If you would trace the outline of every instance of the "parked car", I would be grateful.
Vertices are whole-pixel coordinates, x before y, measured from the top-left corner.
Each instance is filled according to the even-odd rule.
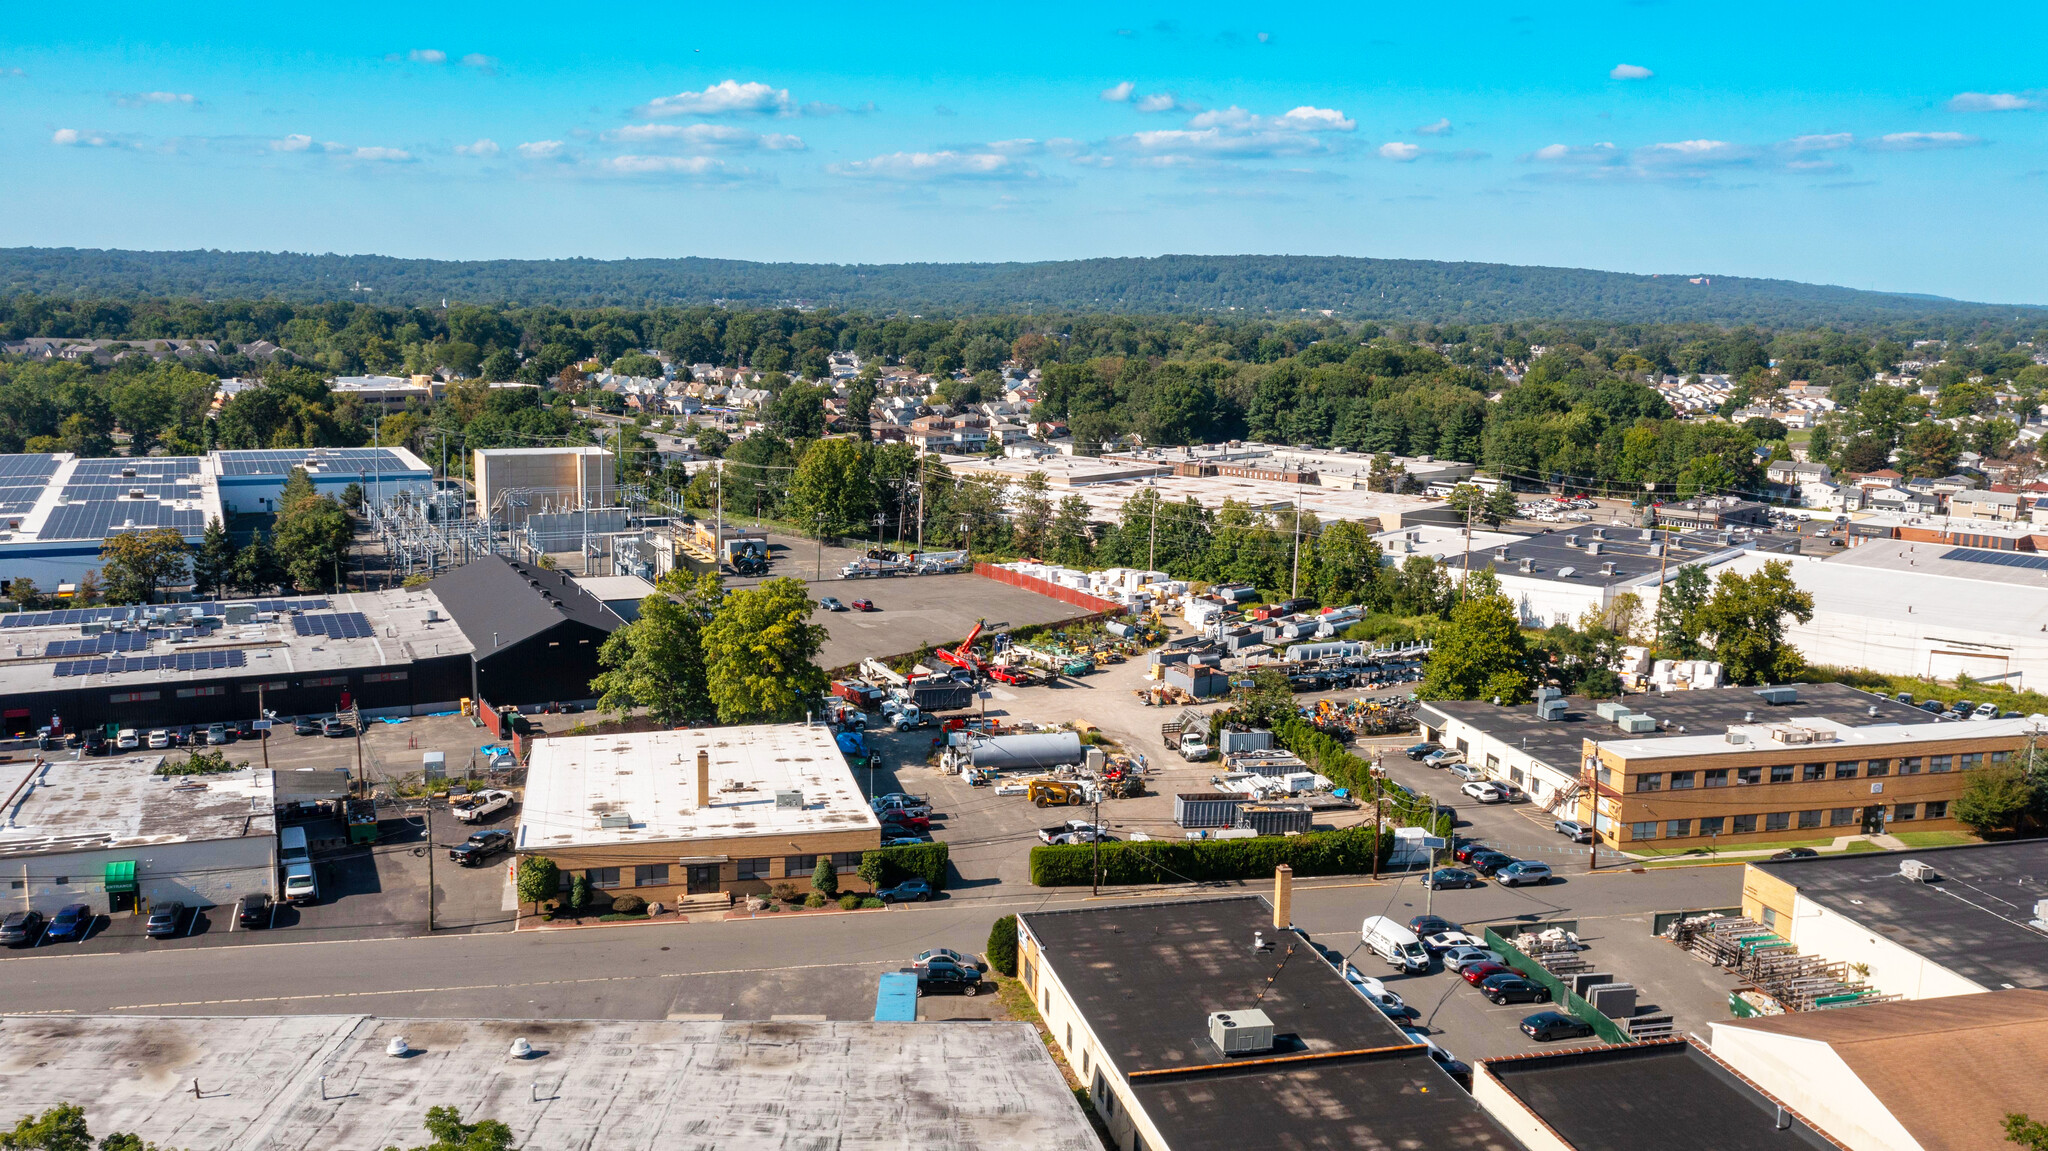
[[[1446,765],[1446,772],[1466,783],[1484,780],[1484,774],[1480,769],[1470,764],[1460,762]]]
[[[225,745],[229,739],[227,727],[223,724],[216,723],[209,726],[206,730],[206,743],[210,746],[216,746]]]
[[[449,849],[449,858],[463,867],[479,867],[492,856],[509,850],[513,842],[513,833],[508,829],[499,828],[472,833],[464,842]]]
[[[1476,854],[1488,852],[1495,850],[1479,841],[1472,840],[1458,843],[1453,850],[1453,858],[1458,862],[1467,862]]]
[[[1405,749],[1406,756],[1412,761],[1419,761],[1440,749],[1436,744],[1429,742],[1413,745]]]
[[[933,814],[933,808],[929,802],[909,796],[897,796],[893,797],[879,797],[870,804],[878,816],[885,816],[890,813],[899,812],[906,815],[921,816],[928,818]]]
[[[1500,868],[1494,873],[1493,878],[1504,887],[1515,887],[1529,884],[1547,885],[1552,877],[1552,870],[1547,864],[1531,861],[1518,861]]]
[[[1360,994],[1371,1002],[1392,1020],[1403,1022],[1420,1016],[1417,1009],[1406,1004],[1399,995],[1387,989],[1380,980],[1362,974],[1355,968],[1346,963],[1343,967],[1343,976]]]
[[[1553,827],[1554,831],[1569,838],[1574,842],[1585,843],[1591,842],[1593,835],[1593,829],[1590,825],[1576,820],[1560,819],[1554,822]]]
[[[1525,790],[1511,783],[1499,780],[1495,780],[1491,781],[1500,791],[1508,803],[1515,804],[1528,803],[1530,798]]]
[[[925,902],[930,900],[936,892],[928,881],[919,878],[907,880],[894,886],[880,890],[876,894],[885,904],[905,901]]]
[[[921,952],[913,958],[913,966],[923,967],[935,962],[950,963],[963,968],[972,968],[984,972],[988,969],[988,965],[972,956],[949,948],[939,947]]]
[[[328,738],[344,738],[353,734],[352,729],[349,723],[337,717],[331,717],[321,722],[321,734]]]
[[[1490,976],[1503,973],[1512,973],[1512,969],[1501,963],[1486,961],[1477,961],[1467,965],[1458,973],[1469,984],[1477,986]]]
[[[73,939],[83,942],[98,917],[86,904],[65,905],[49,922],[45,934],[50,940]]]
[[[138,750],[141,746],[141,736],[137,729],[120,729],[116,738],[116,746],[118,750]]]
[[[1505,966],[1502,956],[1495,952],[1481,947],[1459,946],[1446,949],[1441,956],[1442,963],[1447,970],[1462,972],[1467,967],[1482,963],[1490,963]]]
[[[1783,860],[1815,858],[1820,854],[1814,849],[1807,847],[1795,847],[1775,853],[1769,858],[1774,861]]]
[[[842,612],[848,610],[846,605],[835,597],[827,596],[820,599],[819,606],[825,610],[833,612]]]
[[[931,994],[956,993],[972,997],[979,994],[983,984],[982,972],[973,968],[965,968],[949,963],[901,969],[917,977],[917,995],[921,997]]]
[[[251,893],[242,898],[238,915],[238,923],[244,928],[257,928],[269,926],[272,918],[272,904],[268,895],[261,893]]]
[[[299,736],[308,736],[320,734],[321,726],[319,721],[309,716],[300,716],[295,719],[293,727],[295,734]]]
[[[1463,784],[1460,789],[1462,793],[1484,804],[1501,803],[1506,802],[1506,794],[1489,781],[1471,781]]]
[[[255,719],[244,719],[236,723],[230,730],[231,737],[241,739],[256,739],[267,738],[269,728],[257,728]]]
[[[1421,937],[1426,949],[1432,954],[1438,954],[1456,948],[1484,948],[1484,940],[1457,929],[1448,929]]]
[[[1498,851],[1488,849],[1473,854],[1467,862],[1475,870],[1484,876],[1493,877],[1499,870],[1516,862],[1512,857]]]
[[[88,731],[84,737],[83,746],[86,754],[95,757],[107,755],[110,747],[108,739],[102,730],[95,728]]]
[[[884,838],[881,843],[882,847],[918,846],[932,841],[928,835],[904,835]]]
[[[147,736],[147,745],[150,750],[159,750],[171,748],[173,742],[173,735],[168,729],[152,729]]]
[[[0,944],[20,946],[31,945],[39,939],[45,927],[45,918],[41,912],[33,910],[24,910],[8,913],[0,922]]]
[[[1474,873],[1458,868],[1442,868],[1431,873],[1424,881],[1425,887],[1432,890],[1463,889],[1483,886],[1483,881]]]
[[[892,811],[880,816],[883,833],[891,835],[904,834],[927,834],[930,829],[930,819],[926,816],[916,815],[900,811]]]
[[[1551,994],[1548,988],[1519,974],[1502,973],[1490,976],[1479,984],[1482,993],[1497,1005],[1519,1002],[1546,1003],[1551,1001]]]
[[[1917,704],[1921,709],[1937,715],[1944,713],[1946,709],[1946,705],[1938,699],[1929,699]]]
[[[1432,935],[1447,931],[1462,931],[1462,926],[1437,915],[1420,915],[1411,919],[1408,924],[1409,930],[1420,936]]]
[[[172,901],[153,906],[145,925],[145,936],[152,938],[167,938],[179,935],[187,909],[182,902]]]
[[[1522,1019],[1520,1028],[1524,1034],[1539,1041],[1586,1037],[1594,1034],[1593,1028],[1582,1020],[1553,1010],[1537,1013]]]
[[[871,805],[875,805],[877,811],[881,810],[880,805],[901,806],[930,805],[927,797],[913,795],[900,792],[894,792],[875,796],[871,801]]]
[[[1973,720],[1982,721],[1994,719],[1998,717],[2000,709],[1995,703],[1987,702],[1978,706],[1970,715]]]
[[[1898,693],[1893,697],[1896,702],[1910,705],[1914,703],[1914,698],[1912,693],[1903,691]]]
[[[851,604],[852,610],[862,612],[873,612],[877,610],[872,600],[864,598],[855,599]]]
[[[1422,761],[1425,766],[1433,768],[1448,768],[1461,763],[1462,759],[1462,753],[1451,749],[1440,749],[1425,756]]]

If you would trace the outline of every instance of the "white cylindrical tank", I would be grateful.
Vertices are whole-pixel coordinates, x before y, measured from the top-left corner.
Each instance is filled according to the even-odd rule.
[[[970,737],[969,748],[972,765],[979,769],[1016,770],[1042,770],[1054,767],[1082,763],[1085,757],[1079,735],[1073,732],[1050,733],[981,737]]]

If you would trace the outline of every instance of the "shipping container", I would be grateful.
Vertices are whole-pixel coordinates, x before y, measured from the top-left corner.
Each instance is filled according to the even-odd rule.
[[[1236,827],[1253,829],[1261,835],[1278,835],[1307,832],[1311,825],[1311,810],[1306,804],[1242,804],[1237,813]]]
[[[1239,809],[1244,803],[1243,797],[1213,793],[1182,793],[1175,796],[1174,822],[1184,828],[1228,828],[1236,826]]]

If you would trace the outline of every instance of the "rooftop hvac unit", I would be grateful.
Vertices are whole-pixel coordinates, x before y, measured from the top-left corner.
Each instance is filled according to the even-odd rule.
[[[1567,711],[1567,703],[1561,699],[1543,701],[1537,705],[1537,709],[1540,721],[1562,721]]]
[[[1597,704],[1595,710],[1601,720],[1607,722],[1615,722],[1621,717],[1631,713],[1632,709],[1628,704],[1610,700]]]
[[[1642,734],[1654,732],[1657,728],[1657,720],[1646,714],[1632,714],[1617,718],[1616,725],[1622,732],[1630,734]]]
[[[1274,1047],[1274,1027],[1269,1017],[1262,1011],[1255,1008],[1235,1011],[1211,1013],[1208,1017],[1209,1034],[1213,1042],[1224,1055],[1240,1055],[1268,1052]]]
[[[1561,689],[1553,686],[1545,686],[1537,689],[1535,696],[1536,702],[1540,704],[1546,701],[1563,698],[1563,693]]]
[[[1732,745],[1739,745],[1748,743],[1748,738],[1747,734],[1731,727],[1726,734],[1726,741]]]
[[[1754,693],[1763,698],[1767,704],[1774,706],[1786,705],[1798,702],[1798,691],[1796,686],[1787,685],[1758,688]]]
[[[777,790],[775,794],[775,801],[777,810],[803,810],[805,806],[804,795],[800,790]]]
[[[623,813],[600,814],[599,821],[599,827],[603,829],[623,829],[632,827],[632,820],[629,814]]]
[[[1597,555],[1601,554],[1602,546],[1601,541],[1595,540],[1587,543],[1586,548],[1587,554],[1592,555]]]
[[[1524,573],[1529,573],[1535,571],[1535,562],[1533,558],[1524,558],[1519,561],[1519,570]]]
[[[1909,859],[1900,861],[1899,872],[1901,877],[1917,882],[1926,883],[1935,881],[1940,878],[1933,866],[1918,860]]]
[[[2033,909],[2033,919],[2030,925],[2044,931],[2048,931],[2048,899],[2043,899],[2036,902]]]

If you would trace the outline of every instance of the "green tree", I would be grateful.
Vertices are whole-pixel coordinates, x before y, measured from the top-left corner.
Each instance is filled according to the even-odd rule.
[[[107,599],[114,603],[151,603],[163,588],[180,583],[188,576],[188,547],[182,536],[171,528],[158,528],[143,532],[124,532],[104,539],[100,555]]]
[[[236,552],[225,525],[219,517],[215,517],[208,524],[202,536],[201,544],[192,558],[192,571],[195,593],[202,596],[217,596],[225,594],[232,581]]]
[[[1726,570],[1716,579],[1714,593],[1698,613],[1697,623],[1702,639],[1708,642],[1730,681],[1746,685],[1780,682],[1793,678],[1804,665],[1797,651],[1784,640],[1785,620],[1788,616],[1803,624],[1813,617],[1813,595],[1797,588],[1787,561],[1770,561],[1750,576]]]
[[[1017,921],[1015,914],[1008,914],[999,918],[992,926],[987,943],[986,958],[991,968],[1004,975],[1015,977],[1017,973],[1017,944],[1018,940]]]
[[[644,706],[650,718],[664,725],[711,720],[718,714],[710,694],[702,641],[703,629],[725,596],[717,575],[706,573],[693,579],[679,571],[662,576],[659,593],[642,600],[638,619],[614,631],[599,650],[599,662],[606,669],[591,684],[601,710],[620,713]]]
[[[836,899],[839,893],[836,868],[830,855],[822,854],[817,856],[811,880],[812,889],[827,900]]]
[[[1306,589],[1324,607],[1359,605],[1375,611],[1385,611],[1392,599],[1391,580],[1383,564],[1382,553],[1368,526],[1354,521],[1338,521],[1324,526],[1315,539],[1315,579]]]
[[[2018,834],[2030,820],[2043,816],[2044,790],[2040,783],[2019,768],[2010,767],[1976,772],[1954,803],[1953,812],[1955,818],[1982,836]]]
[[[1520,514],[1519,504],[1510,485],[1502,480],[1487,496],[1483,509],[1490,522],[1497,525]]]
[[[823,405],[824,389],[805,384],[792,382],[783,386],[768,403],[764,412],[765,428],[769,434],[788,440],[816,440],[824,434],[826,420]]]
[[[1422,699],[1497,699],[1503,704],[1525,703],[1531,696],[1527,646],[1512,604],[1505,595],[1476,588],[1481,572],[1467,581],[1468,595],[1450,610],[1449,617],[1433,636],[1433,646],[1418,693]]]
[[[1093,533],[1090,508],[1086,499],[1078,495],[1068,495],[1060,501],[1049,530],[1050,548],[1054,562],[1071,567],[1085,567],[1089,565],[1093,549]]]
[[[1689,564],[1681,567],[1660,594],[1653,625],[1655,645],[1659,651],[1677,659],[1699,659],[1707,651],[1700,641],[1700,613],[1709,598],[1710,586],[1704,569],[1697,565]]]
[[[8,582],[6,586],[7,595],[21,611],[33,611],[46,609],[50,600],[40,590],[32,578],[24,577],[16,577]]]
[[[2007,1141],[2027,1151],[2048,1151],[2048,1123],[2031,1120],[2026,1113],[2009,1113],[2003,1118]]]
[[[299,591],[313,591],[337,584],[354,531],[342,505],[331,497],[314,494],[314,488],[303,469],[293,467],[283,487],[273,530],[273,548],[283,559],[284,574]]]
[[[92,1142],[83,1108],[75,1104],[61,1103],[37,1115],[21,1117],[11,1131],[0,1131],[0,1149],[7,1151],[92,1151]]]
[[[464,1123],[458,1108],[437,1105],[427,1111],[424,1126],[433,1141],[422,1147],[415,1147],[411,1151],[512,1151],[512,1130],[505,1124],[496,1120],[483,1120],[473,1123]],[[400,1151],[394,1146],[385,1151]]]
[[[731,436],[717,428],[704,428],[697,431],[695,441],[698,454],[712,458],[718,458],[723,456],[732,443]]]
[[[1050,555],[1050,531],[1055,507],[1049,496],[1050,484],[1044,471],[1033,471],[1027,476],[1015,501],[1011,522],[1013,539],[1018,552],[1024,556],[1036,558]]]
[[[268,536],[258,531],[253,540],[236,553],[232,570],[232,586],[245,593],[266,593],[275,589],[285,579],[282,567]]]
[[[560,868],[553,860],[544,856],[531,855],[520,858],[517,870],[518,899],[523,903],[539,904],[557,898],[560,888]]]
[[[815,608],[803,580],[781,578],[727,596],[703,631],[701,641],[708,672],[708,689],[721,723],[732,724],[794,721],[803,718],[830,684],[827,675],[813,662],[828,636],[825,627],[808,623]]]
[[[849,439],[826,439],[809,444],[788,483],[787,516],[825,536],[842,536],[871,527],[878,501],[871,475],[871,450],[865,445]]]
[[[865,370],[848,387],[846,421],[850,432],[859,442],[867,442],[871,437],[872,410],[876,396],[875,375]]]
[[[1478,525],[1489,527],[1499,527],[1503,521],[1498,502],[1475,484],[1462,483],[1455,486],[1446,500],[1460,517]]]

